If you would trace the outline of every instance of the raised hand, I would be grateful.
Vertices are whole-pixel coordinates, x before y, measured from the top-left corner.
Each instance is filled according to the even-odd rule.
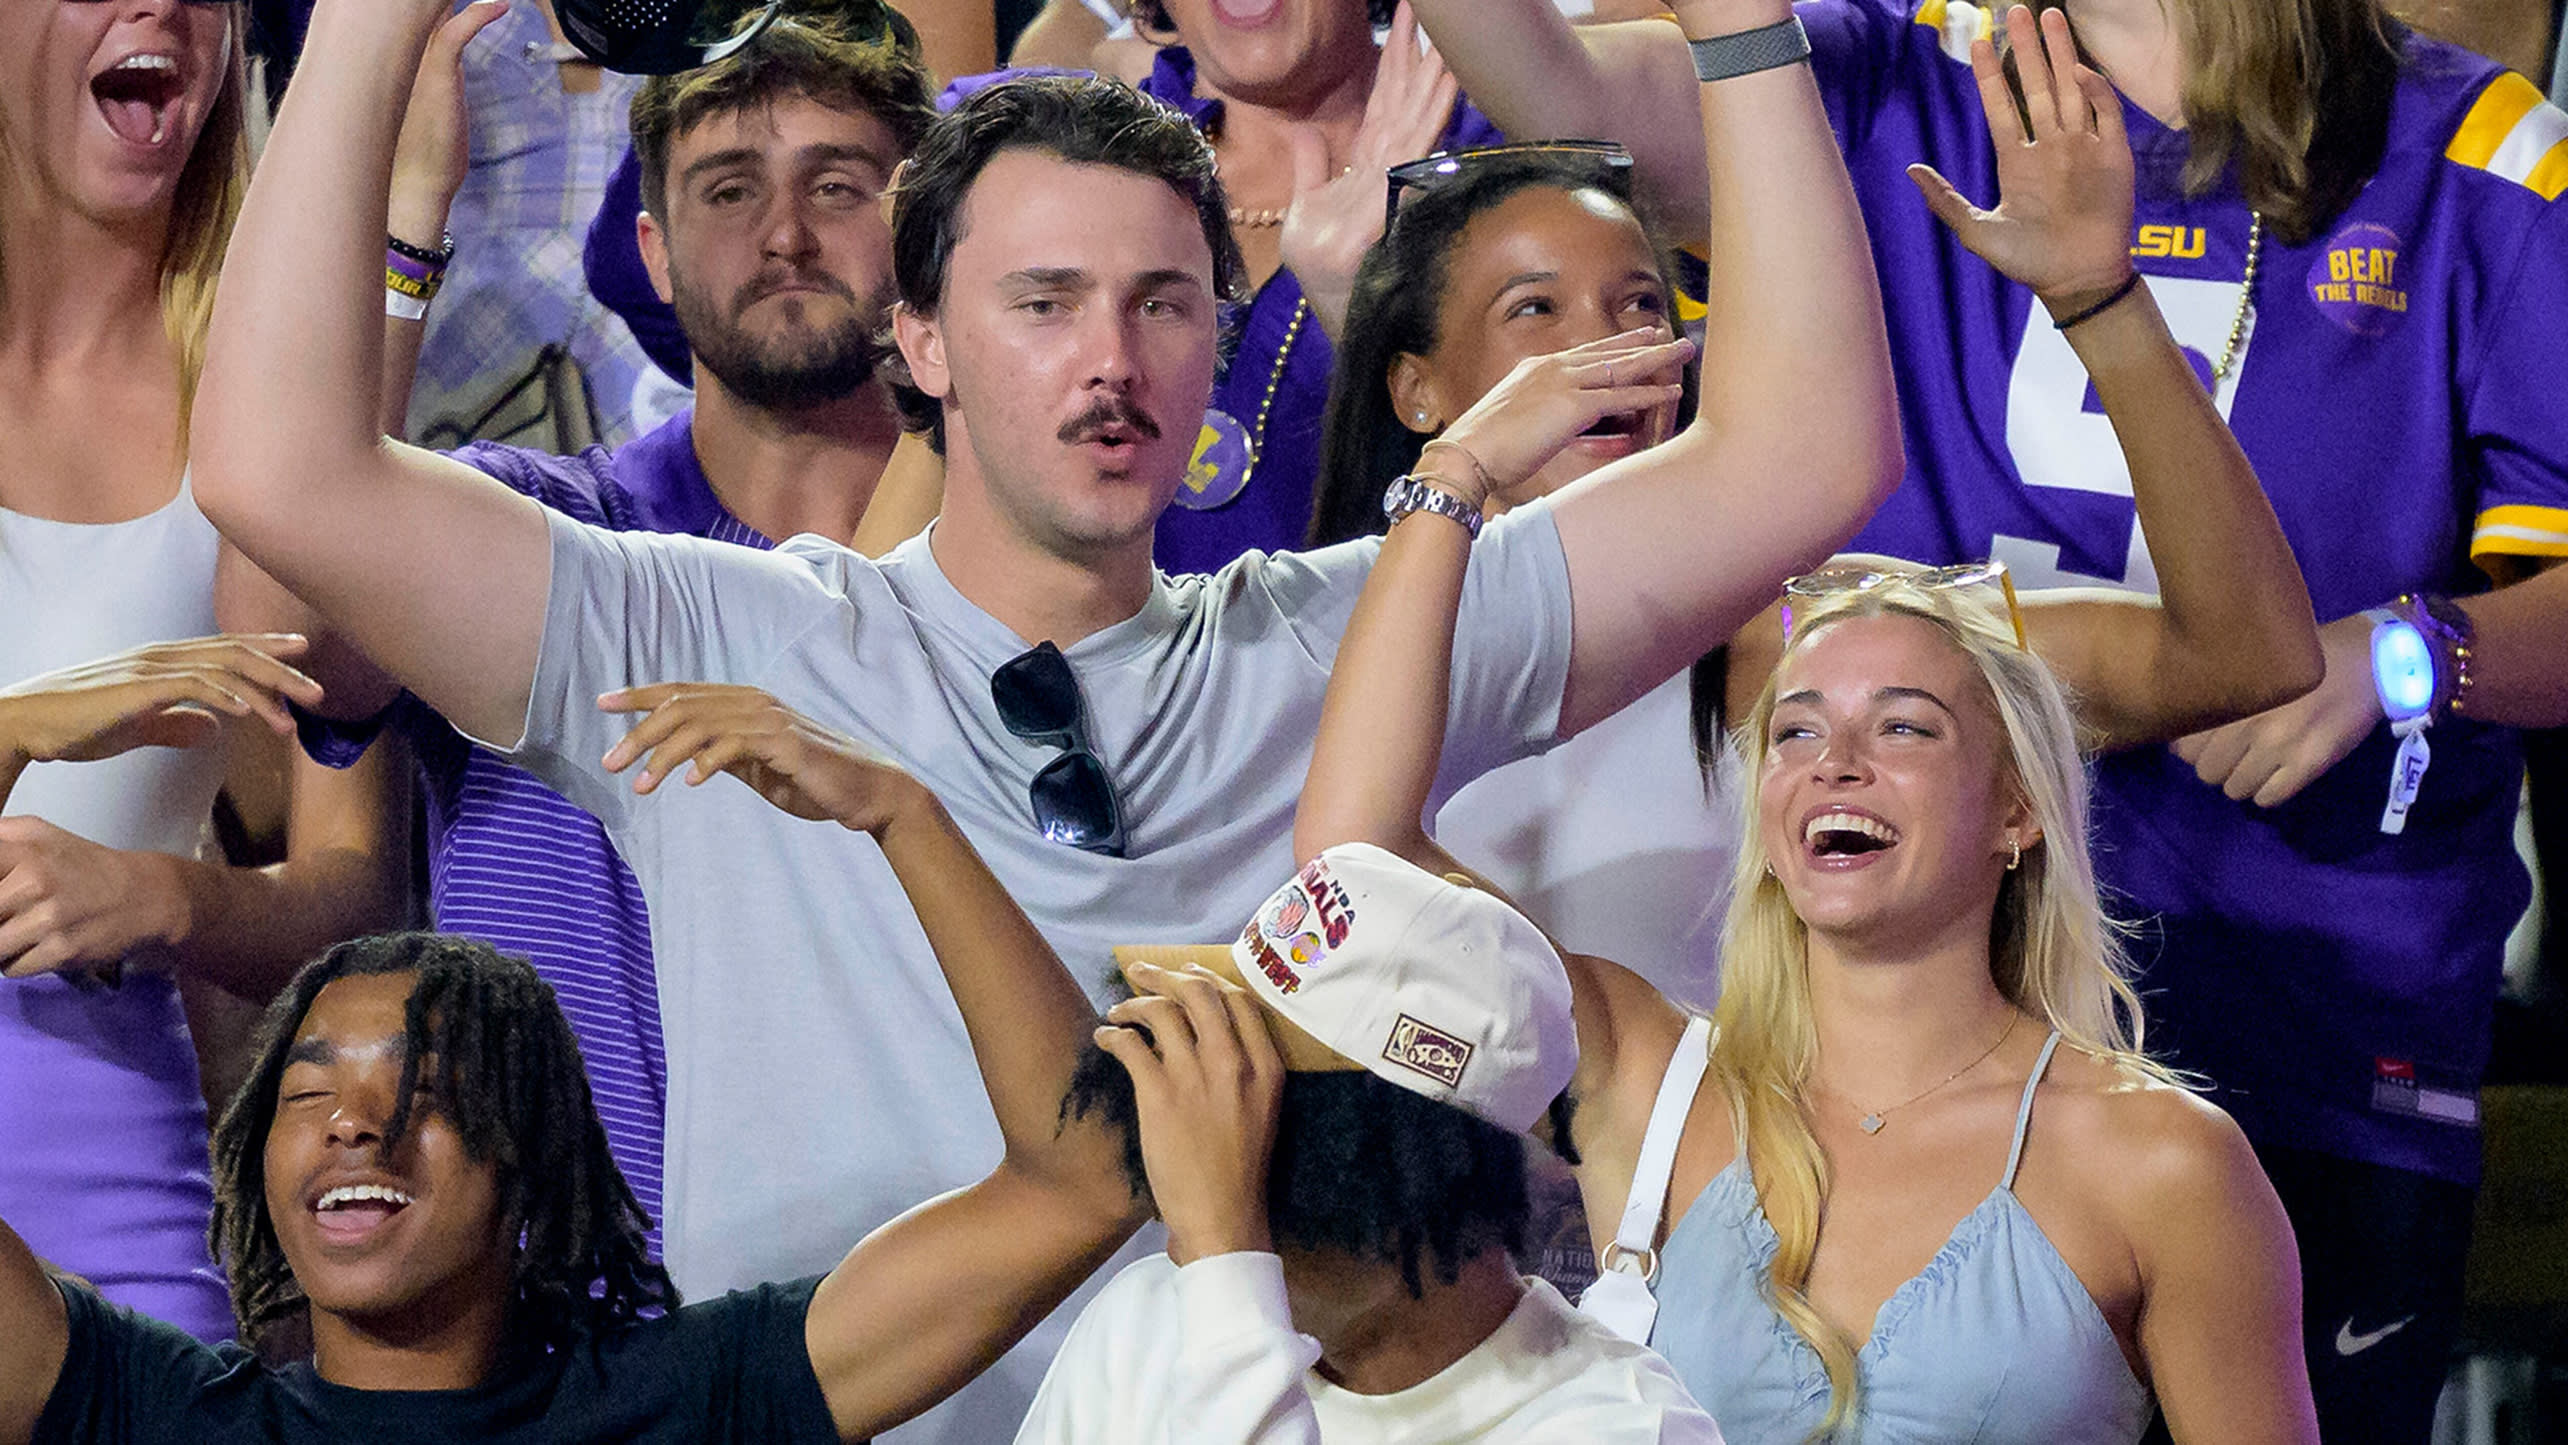
[[[1422,53],[1411,9],[1404,0],[1396,9],[1365,112],[1344,169],[1332,176],[1321,137],[1307,130],[1297,132],[1293,144],[1294,197],[1282,223],[1279,244],[1283,264],[1293,272],[1326,332],[1339,335],[1361,259],[1384,230],[1389,168],[1432,152],[1449,124],[1460,89],[1440,56],[1430,47]]]
[[[1532,476],[1581,433],[1606,416],[1674,405],[1682,394],[1682,370],[1695,352],[1686,338],[1669,339],[1664,325],[1651,325],[1522,362],[1434,440],[1420,466],[1423,473],[1446,442],[1477,466],[1455,466],[1433,460],[1434,477],[1476,505],[1511,491]]]
[[[45,972],[110,973],[123,961],[178,943],[189,926],[188,897],[178,873],[183,861],[160,854],[107,848],[31,816],[0,817],[0,976],[22,977]]]
[[[685,766],[688,786],[696,786],[729,772],[780,810],[811,821],[834,821],[852,830],[876,835],[908,807],[927,800],[926,788],[897,767],[874,756],[860,744],[800,715],[756,687],[674,682],[602,694],[597,705],[606,712],[644,714],[640,722],[602,758],[607,771],[619,773],[639,762],[633,791],[647,795]]]
[[[1136,961],[1124,971],[1139,993],[1110,1009],[1095,1041],[1127,1070],[1133,1083],[1144,1166],[1159,1214],[1169,1233],[1168,1255],[1180,1266],[1217,1254],[1272,1250],[1265,1201],[1269,1159],[1280,1106],[1284,1066],[1256,1002],[1245,990],[1196,966],[1177,972]]]
[[[412,245],[433,249],[440,245],[451,203],[465,182],[469,164],[469,123],[462,69],[463,51],[474,37],[509,11],[509,0],[480,0],[439,23],[421,60],[396,148],[388,224],[393,235]]]
[[[146,746],[189,747],[212,739],[227,718],[257,719],[284,735],[294,731],[287,701],[311,707],[322,699],[319,685],[286,662],[303,654],[306,640],[295,634],[227,634],[145,647],[36,677],[0,690],[0,762],[96,761]]]
[[[2006,25],[2025,102],[2020,115],[1993,45],[1987,37],[1973,41],[1972,64],[1994,144],[2001,198],[1995,210],[1980,210],[1929,165],[1911,165],[1909,173],[1933,211],[1971,250],[2008,277],[2029,287],[2056,310],[2072,310],[2109,294],[2132,274],[2129,249],[2134,213],[2134,168],[2117,94],[2104,78],[2077,61],[2065,11],[2046,11],[2038,25],[2029,9],[2018,3],[2007,12]]]

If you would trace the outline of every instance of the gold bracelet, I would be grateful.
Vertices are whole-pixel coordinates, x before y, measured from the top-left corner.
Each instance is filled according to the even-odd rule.
[[[1486,469],[1468,449],[1458,442],[1439,436],[1427,441],[1421,448],[1419,462],[1421,467],[1425,466],[1430,453],[1437,447],[1448,448],[1470,466],[1477,488],[1464,494],[1464,499],[1476,507],[1485,503],[1496,490],[1492,479]]]

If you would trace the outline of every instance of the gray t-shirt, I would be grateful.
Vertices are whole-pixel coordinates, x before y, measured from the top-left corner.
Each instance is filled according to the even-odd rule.
[[[921,535],[878,562],[810,536],[765,554],[682,536],[606,532],[551,514],[553,584],[519,763],[603,821],[643,884],[651,915],[668,1064],[665,1239],[670,1268],[689,1297],[828,1270],[862,1234],[908,1207],[985,1175],[1002,1150],[959,1013],[901,889],[870,837],[784,815],[729,778],[640,798],[598,761],[633,721],[595,708],[601,691],[673,680],[750,685],[891,757],[932,789],[1083,984],[1102,988],[1114,944],[1223,942],[1292,870],[1290,829],[1339,639],[1379,546],[1370,540],[1298,555],[1248,554],[1213,576],[1159,577],[1141,612],[1066,649],[1089,709],[1093,744],[1119,788],[1130,856],[1110,859],[1047,842],[1034,830],[1028,784],[1059,753],[1008,734],[991,699],[990,674],[1031,645],[954,591]],[[1457,639],[1442,795],[1489,768],[1548,747],[1556,732],[1572,637],[1567,567],[1549,510],[1537,505],[1493,523],[1475,549]],[[1050,1353],[1039,1335],[1018,1379],[991,1381],[1023,1411]]]

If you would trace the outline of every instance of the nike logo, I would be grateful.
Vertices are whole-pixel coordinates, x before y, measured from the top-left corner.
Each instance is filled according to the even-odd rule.
[[[2360,1353],[2380,1343],[2403,1328],[2416,1317],[2412,1315],[2393,1322],[2375,1331],[2358,1334],[2353,1329],[2353,1319],[2349,1316],[2337,1332],[2335,1346],[2338,1355],[2349,1357]]]

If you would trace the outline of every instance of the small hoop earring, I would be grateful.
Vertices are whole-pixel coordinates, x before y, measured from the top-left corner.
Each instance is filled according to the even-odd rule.
[[[2022,853],[2020,840],[2010,836],[2010,858],[2007,867],[2007,871],[2016,871],[2020,865]]]

